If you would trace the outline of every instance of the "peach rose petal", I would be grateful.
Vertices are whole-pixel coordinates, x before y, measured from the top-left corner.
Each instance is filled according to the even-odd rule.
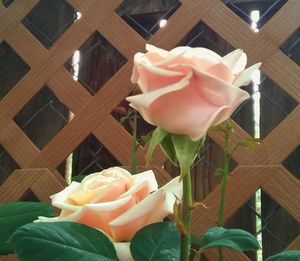
[[[197,89],[198,95],[210,103],[217,106],[229,106],[237,100],[241,103],[240,99],[244,100],[249,98],[249,94],[245,91],[230,84],[224,81],[209,74],[199,71],[195,68],[193,68],[195,73],[196,78],[195,81],[195,85]]]
[[[136,62],[135,66],[139,76],[136,83],[138,84],[143,92],[146,92],[156,90],[175,83],[181,80],[184,75],[182,72],[178,72],[167,68],[162,68],[153,66],[151,63],[147,64],[140,62]]]
[[[176,47],[169,52],[174,55],[178,54],[183,53],[183,58],[188,59],[189,59],[194,62],[196,61],[199,62],[202,60],[203,62],[200,63],[204,64],[208,64],[208,67],[215,64],[222,63],[222,57],[217,54],[209,49],[201,47],[196,47],[194,48],[183,46],[179,47]]]
[[[136,232],[145,226],[152,223],[161,221],[165,217],[169,214],[173,212],[173,206],[176,200],[174,194],[181,198],[182,190],[182,185],[179,181],[179,176],[143,200],[123,214],[114,220],[109,224],[115,241],[130,241]]]
[[[103,178],[123,177],[126,181],[126,182],[130,184],[132,176],[128,171],[122,168],[118,167],[110,167],[110,168],[103,170],[103,171],[90,174],[83,179],[81,183],[85,186],[91,181],[94,183],[98,181],[99,179],[100,183]],[[102,173],[101,174],[101,175],[98,174]]]
[[[95,199],[95,197],[99,197],[102,198],[106,191],[106,188],[102,187],[101,188],[101,189],[94,190],[76,191],[70,194],[67,199],[73,205],[81,206],[91,202],[91,201]]]
[[[119,243],[113,243],[118,257],[119,261],[134,261],[134,260],[131,254],[130,247],[130,242],[121,242]]]
[[[154,53],[159,55],[164,58],[168,57],[169,56],[169,52],[161,48],[159,48],[155,46],[150,44],[146,44],[145,48],[146,50],[146,51]]]
[[[156,62],[151,58],[150,54],[147,54],[147,55],[153,64],[154,66],[161,67],[168,67],[168,65],[176,63],[178,63],[178,59],[179,61],[181,58],[181,57],[185,51],[182,51],[182,53],[172,54],[170,53],[169,57],[166,58],[160,61],[156,61]],[[186,59],[185,62],[188,62]]]
[[[158,222],[166,216],[172,212],[167,212],[164,208],[165,196],[165,192],[161,190],[158,190],[139,203],[119,217],[114,220],[110,222],[109,226],[115,241],[131,241],[135,233],[146,225],[151,224],[152,215],[159,218],[152,222]]]
[[[131,188],[126,192],[122,195],[122,197],[133,196],[135,200],[136,203],[140,202],[143,199],[150,194],[150,192],[157,190],[158,185],[155,178],[154,174],[151,170],[138,174],[134,175],[133,178],[134,180]]]
[[[152,170],[148,170],[143,172],[142,172],[138,174],[133,175],[132,190],[138,184],[143,181],[145,181],[149,182],[149,188],[150,192],[157,190],[158,186],[158,184],[156,180],[154,172]],[[126,194],[125,192],[124,196]],[[130,189],[129,190],[130,192]]]
[[[147,109],[148,116],[154,124],[163,128],[171,132],[184,135],[188,135],[192,140],[197,140],[205,135],[209,127],[222,119],[225,120],[230,116],[231,108],[235,109],[242,102],[249,97],[248,93],[210,75],[198,71],[194,71],[200,79],[195,79],[186,87],[178,91],[169,92],[154,99],[149,102]],[[149,95],[150,93],[140,95]],[[137,105],[133,101],[134,104],[137,108]],[[169,116],[173,114],[173,118]]]
[[[251,78],[254,72],[260,68],[261,64],[262,63],[257,63],[248,68],[237,75],[233,83],[234,86],[239,87],[248,85],[251,81]]]
[[[79,209],[81,207],[79,206],[75,206],[68,202],[68,196],[72,193],[76,191],[81,187],[81,183],[76,182],[72,181],[70,185],[60,192],[51,196],[52,204],[55,207],[63,209],[69,211],[75,211]]]
[[[221,56],[212,51],[208,49],[199,47],[195,48],[189,48],[182,55],[181,59],[173,62],[174,65],[178,64],[185,65],[189,65],[192,67],[222,79],[227,82],[231,83],[233,79],[233,75],[231,70],[224,64]],[[181,51],[181,49],[185,49],[187,47],[178,47],[170,51],[176,53],[175,50]]]
[[[127,185],[125,181],[121,179],[119,179],[107,184],[105,191],[105,194],[99,196],[99,199],[96,195],[94,198],[94,200],[91,200],[90,203],[97,203],[104,202],[113,201],[117,199],[127,191]]]
[[[77,222],[99,229],[104,232],[110,236],[112,236],[109,225],[108,226],[109,222],[121,215],[127,211],[135,205],[135,201],[133,197],[127,197],[120,200],[118,205],[113,202],[108,202],[97,205],[97,204],[86,205],[83,209],[81,215],[77,220]]]
[[[225,63],[232,72],[235,75],[239,73],[245,69],[247,62],[247,57],[245,53],[241,49],[237,49],[229,53],[222,58],[224,65]]]
[[[115,201],[95,204],[90,204],[86,205],[80,209],[68,215],[51,218],[43,217],[38,217],[38,220],[35,222],[48,222],[69,221],[76,222],[90,226],[100,230],[104,232],[108,235],[111,236],[110,228],[108,227],[108,223],[112,220],[119,216],[135,205],[135,201],[132,196],[128,196]]]
[[[150,117],[147,117],[147,111],[143,110],[144,109],[148,109],[151,103],[161,96],[168,93],[180,90],[186,87],[189,83],[189,79],[191,76],[191,74],[184,78],[180,81],[172,85],[168,86],[164,88],[142,94],[131,96],[126,98],[126,100],[130,102],[130,106],[131,106],[138,110],[147,121],[151,124],[151,122],[152,122]]]

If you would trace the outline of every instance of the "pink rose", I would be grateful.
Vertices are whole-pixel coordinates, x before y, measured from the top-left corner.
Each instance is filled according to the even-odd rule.
[[[100,230],[109,236],[113,242],[125,241],[129,242],[137,231],[149,224],[161,221],[165,217],[173,212],[173,206],[176,200],[176,197],[181,198],[182,192],[182,186],[179,182],[179,177],[174,179],[159,189],[153,172],[150,170],[132,176],[128,171],[119,167],[113,167],[100,172],[94,173],[87,176],[79,183],[74,181],[62,191],[52,196],[51,197],[53,206],[62,209],[60,216],[52,218],[39,217],[38,222],[72,221],[84,224]],[[130,256],[129,243],[115,243],[116,250],[121,260],[130,260]]]
[[[146,45],[146,53],[137,53],[134,57],[134,66],[131,81],[138,84],[143,94],[132,96],[127,98],[133,108],[137,109],[148,123],[162,128],[172,133],[185,135],[189,136],[192,140],[197,140],[203,137],[211,126],[216,125],[228,119],[233,112],[245,99],[249,98],[249,94],[239,88],[250,83],[252,73],[260,67],[260,63],[254,65],[245,70],[247,58],[245,53],[239,49],[232,52],[223,57],[208,49],[204,48],[178,47],[168,51],[156,47],[151,45]]]

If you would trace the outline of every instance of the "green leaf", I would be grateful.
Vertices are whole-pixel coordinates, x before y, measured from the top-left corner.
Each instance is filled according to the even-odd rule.
[[[21,261],[27,261],[38,260],[49,261],[57,260],[56,261],[76,260],[85,261],[105,261],[118,260],[113,244],[104,234],[97,230],[82,224],[71,222],[53,222],[48,223],[35,223],[26,225],[17,230],[10,239],[15,246],[16,252]]]
[[[228,248],[237,251],[243,251],[258,250],[260,247],[258,242],[256,238],[251,234],[246,231],[239,229],[226,229],[222,227],[212,227],[204,234],[202,244],[201,251],[211,248],[219,248],[217,247]]]
[[[7,254],[15,252],[14,251],[13,245],[7,242],[10,236],[20,227],[24,225],[32,222],[38,218],[38,216],[45,216],[50,217],[54,215],[53,210],[50,206],[45,203],[33,202],[13,202],[15,203],[1,204],[0,207],[0,255]]]
[[[219,132],[223,132],[224,134],[229,133],[234,133],[234,130],[232,124],[230,120],[227,120],[226,123],[222,123],[218,125],[214,126],[211,127],[210,130]]]
[[[191,235],[191,243],[194,245],[200,246],[201,248],[202,242],[203,241],[199,238],[195,236]]]
[[[223,176],[224,174],[224,169],[222,168],[216,168],[214,174],[217,176]]]
[[[182,135],[172,135],[172,138],[176,153],[181,169],[182,173],[181,174],[187,173],[192,165],[196,157],[199,152],[200,147],[202,143],[201,144],[201,139],[197,141],[192,141],[189,137]]]
[[[258,138],[250,138],[248,139],[244,139],[240,141],[239,140],[239,145],[240,145],[247,148],[252,149],[253,149],[258,145],[262,143],[262,140]]]
[[[177,165],[177,157],[174,145],[172,140],[172,136],[173,135],[169,134],[161,141],[160,145],[163,151],[169,159],[174,165]]]
[[[148,144],[147,156],[147,160],[146,161],[148,166],[148,164],[152,157],[153,152],[156,146],[160,144],[161,142],[169,133],[165,130],[159,127],[157,127],[153,132],[150,140]]]
[[[285,251],[270,257],[265,260],[266,261],[300,261],[300,250],[291,250],[289,251]]]
[[[175,261],[179,260],[180,256],[180,235],[176,228],[174,223],[170,222],[159,222],[145,227],[136,233],[131,243],[130,249],[133,257],[135,261],[170,261],[174,260]]]
[[[77,182],[81,183],[80,182],[87,176],[83,175],[79,175],[75,176],[72,176],[71,180]]]
[[[225,124],[221,124],[213,126],[210,128],[212,131],[222,132],[225,133],[226,131],[226,126],[223,125]]]

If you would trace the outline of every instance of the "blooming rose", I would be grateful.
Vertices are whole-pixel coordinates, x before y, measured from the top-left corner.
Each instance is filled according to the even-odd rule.
[[[146,45],[146,53],[136,53],[134,57],[134,66],[131,81],[138,84],[143,94],[132,96],[127,98],[133,108],[137,109],[148,123],[162,128],[172,133],[185,135],[189,136],[192,140],[197,140],[203,137],[206,133],[209,127],[216,125],[229,118],[232,113],[243,101],[249,97],[249,94],[239,88],[250,83],[252,73],[260,67],[260,63],[254,65],[245,70],[247,58],[245,53],[240,48],[222,57],[207,48],[178,47],[168,51],[156,47],[151,45]]]
[[[130,241],[136,232],[146,225],[160,221],[172,212],[176,197],[181,198],[182,192],[182,186],[179,182],[179,177],[174,179],[159,189],[153,172],[150,170],[132,176],[128,171],[119,167],[113,167],[100,172],[94,173],[87,176],[79,183],[74,181],[62,191],[52,196],[51,197],[53,206],[62,209],[60,216],[52,218],[40,217],[38,221],[43,222],[68,221],[72,221],[84,224],[93,227],[102,231],[110,237],[113,242]],[[129,247],[129,243],[114,243],[120,260],[131,260]]]

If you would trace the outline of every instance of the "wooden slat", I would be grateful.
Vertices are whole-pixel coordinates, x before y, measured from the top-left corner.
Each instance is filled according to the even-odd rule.
[[[50,169],[40,168],[41,169],[35,168],[37,169],[27,169],[15,170],[7,179],[5,183],[0,186],[0,203],[3,203],[21,200],[24,194],[30,190],[40,201],[48,202],[50,205],[50,196],[60,191],[64,188],[66,184],[64,181],[62,182],[57,178],[56,174],[51,173]]]
[[[27,167],[27,165],[32,159],[37,157],[40,151],[24,133],[15,123],[16,122],[11,121],[0,133],[0,143],[5,149],[14,159],[20,167],[25,168]]]
[[[103,23],[98,25],[98,30],[114,47],[118,49],[118,51],[122,53],[128,60],[132,58],[137,51],[137,50],[144,51],[146,41],[135,31],[127,25],[125,21],[115,13],[111,13],[110,19],[103,21]],[[118,30],[118,34],[114,33]]]
[[[285,168],[281,166],[281,167],[276,170],[276,175],[272,175],[272,177],[265,180],[265,181],[262,185],[262,189],[273,199],[285,209],[292,216],[300,223],[300,211],[299,207],[300,197],[300,181],[290,174]]]
[[[290,245],[289,243],[289,246],[284,250],[299,250],[300,248],[300,235],[294,240],[293,241]]]
[[[13,48],[22,58],[30,67],[34,67],[46,56],[48,51],[46,49],[25,27],[23,24],[19,24],[15,29],[13,34],[9,34],[7,38],[6,39],[7,43],[11,46],[13,46]]]
[[[248,24],[243,21],[223,4],[222,5],[221,0],[219,3],[214,5],[210,12],[204,16],[203,20],[209,27],[215,31],[224,39],[233,46],[237,48],[240,48],[246,51],[250,43],[252,43],[255,37],[255,33],[251,31]],[[235,37],[238,35],[240,37]]]
[[[17,170],[0,186],[0,202],[18,200],[29,188],[43,201],[50,200],[47,195],[61,189],[65,182],[55,168],[91,133],[107,148],[122,165],[129,165],[131,160],[131,136],[111,115],[111,110],[126,97],[131,90],[130,76],[132,69],[132,59],[135,52],[144,51],[145,40],[114,12],[123,0],[97,1],[66,0],[82,15],[55,43],[48,51],[24,26],[21,22],[39,0],[17,0],[8,8],[0,7],[0,42],[4,39],[32,69],[27,73],[0,102],[0,143],[22,168],[41,167],[48,169]],[[163,48],[170,49],[177,45],[180,41],[198,22],[202,21],[234,47],[244,49],[249,57],[249,64],[263,61],[262,71],[299,103],[300,99],[300,68],[280,50],[280,47],[300,25],[300,0],[290,0],[262,27],[259,33],[254,33],[246,22],[236,15],[219,0],[206,0],[198,1],[182,0],[180,8],[168,20],[167,26],[158,30],[148,42]],[[299,146],[300,136],[300,106],[298,105],[264,140],[263,144],[250,151],[242,147],[237,148],[233,154],[233,158],[238,164],[247,165],[237,167],[230,176],[226,198],[225,219],[227,219],[253,195],[258,188],[262,187],[267,194],[289,212],[295,219],[300,220],[299,197],[299,182],[282,166],[272,164],[280,164]],[[95,96],[91,96],[80,84],[72,79],[64,64],[97,29],[128,61],[101,89]],[[58,133],[43,150],[39,151],[31,141],[14,122],[13,118],[24,106],[44,85],[48,85],[57,97],[75,114],[75,118]],[[219,186],[203,200],[209,209],[199,208],[194,210],[193,231],[198,236],[209,227],[216,224],[219,199]],[[161,184],[167,182],[171,177],[162,167],[167,159],[160,149],[156,149],[151,163]],[[232,149],[242,139],[251,137],[240,127],[234,123],[235,132],[232,138]],[[245,255],[226,251],[225,260],[248,260]],[[222,134],[210,131],[209,135],[218,145],[223,146],[224,138]],[[146,149],[141,147],[138,150],[138,165],[144,164]],[[209,251],[205,256],[210,260],[216,260],[218,251]],[[287,248],[294,249],[299,248],[299,237]]]
[[[250,260],[244,253],[232,251],[228,250],[229,249],[224,249],[224,260],[227,261],[250,261]],[[217,260],[219,260],[219,253],[218,249],[211,249],[207,251],[206,250],[204,254],[207,259],[212,261]]]
[[[78,82],[73,80],[71,75],[66,68],[62,67],[55,75],[55,76],[51,78],[47,85],[54,93],[75,115],[85,106],[91,101],[92,97]]]
[[[120,128],[120,124],[110,115],[104,119],[101,123],[93,132],[94,136],[99,139],[99,140],[107,149],[108,147],[110,151],[119,162],[123,165],[130,165],[131,161],[131,153],[127,153],[131,150],[132,145],[131,136],[124,128]],[[138,164],[141,165],[143,164]]]
[[[11,254],[11,255],[4,256],[0,256],[0,261],[18,261],[18,257],[17,259],[16,255]]]
[[[219,2],[215,0],[203,0],[201,1],[183,1],[180,9],[176,11],[174,15],[169,19],[166,27],[159,30],[149,41],[149,43],[156,45],[162,48],[169,49],[175,47],[180,40],[200,21],[202,17],[212,9]]]
[[[79,0],[67,0],[68,3],[74,8],[78,11],[84,13],[92,6],[90,5],[93,5],[96,0],[83,1]]]
[[[0,18],[0,42],[2,42],[8,35],[14,31],[15,27],[19,25],[19,24],[26,15],[39,1],[37,0],[17,0],[19,1],[14,1],[11,5],[3,14]]]
[[[274,129],[263,142],[264,146],[252,153],[252,157],[248,161],[248,165],[253,163],[258,164],[278,164],[282,162],[298,145],[300,140],[300,123],[299,119],[300,115],[300,106],[296,106],[298,107],[285,118],[286,119]]]
[[[66,183],[66,182],[62,183],[58,180],[56,176],[49,170],[47,169],[43,169],[43,173],[39,177],[31,186],[31,190],[41,202],[46,202],[50,204],[51,204],[50,196],[55,194],[63,190],[67,184]]]
[[[39,155],[31,164],[32,167],[36,167],[49,166],[49,168],[55,167],[72,152],[87,135],[102,121],[106,114],[110,112],[129,92],[130,83],[127,77],[129,71],[131,71],[132,65],[127,63],[117,73],[118,77],[115,77],[108,81],[102,89],[96,94],[88,105],[81,110],[73,120],[60,131],[42,151]],[[111,95],[112,92],[116,92],[114,96]],[[122,89],[118,88],[123,85]],[[124,87],[128,86],[128,89]]]
[[[300,14],[300,6],[297,0],[291,0],[286,2],[286,4],[264,25],[260,31],[260,34],[269,39],[270,39],[270,43],[273,48],[279,48],[292,33],[297,30],[300,25],[299,12]]]
[[[298,76],[300,73],[300,69],[298,65],[297,65],[281,51],[277,49],[277,51],[273,53],[271,57],[264,63],[264,72],[284,90],[300,104],[300,92],[299,88],[300,80]]]
[[[224,220],[227,220],[237,210],[244,204],[245,204],[250,197],[254,195],[256,191],[266,179],[273,175],[277,172],[280,166],[238,166],[232,173],[228,179],[227,185],[227,189],[225,197],[225,202],[226,202],[224,214]],[[214,191],[209,194],[209,196],[202,202],[206,205],[207,209],[201,206],[193,211],[193,233],[199,236],[210,227],[217,225],[218,216],[218,212],[220,193],[220,187],[218,186]],[[249,182],[249,177],[251,177],[251,182]]]

